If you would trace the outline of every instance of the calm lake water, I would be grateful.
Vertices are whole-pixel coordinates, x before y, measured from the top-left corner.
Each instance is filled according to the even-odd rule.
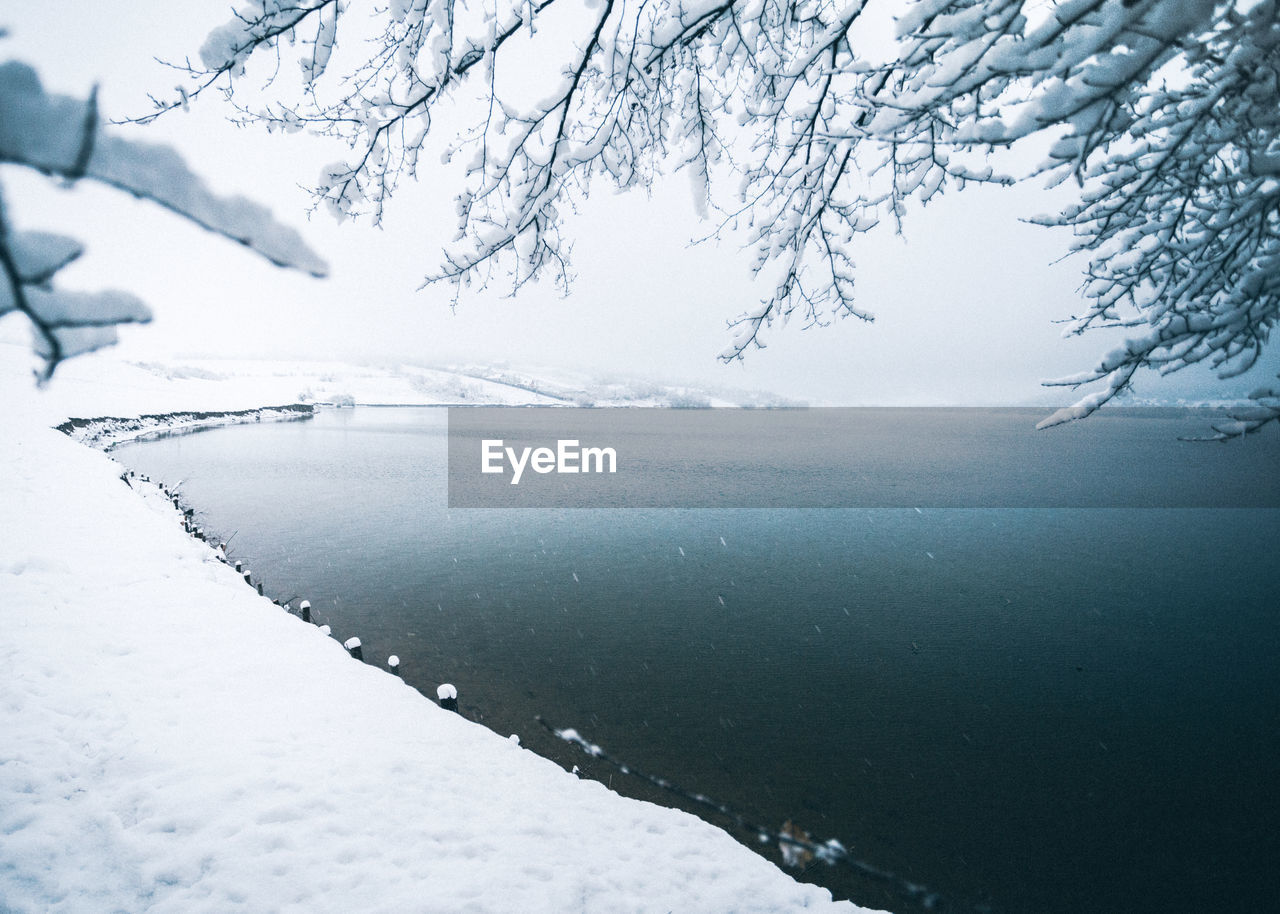
[[[674,798],[578,754],[541,731],[533,716],[575,728],[617,756],[777,829],[788,818],[820,839],[839,838],[863,861],[941,893],[953,909],[1010,912],[1274,911],[1280,811],[1280,509],[983,509],[447,510],[445,486],[446,434],[444,410],[362,408],[320,413],[312,421],[231,427],[120,447],[112,453],[126,465],[181,487],[185,499],[277,598],[306,597],[340,640],[358,634],[371,663],[399,654],[405,679],[431,695],[440,681],[457,684],[463,714],[631,795],[675,806]],[[1100,417],[1069,433],[1092,436],[1101,452],[1146,435],[1144,457],[1188,447],[1173,436],[1205,429],[1205,422]],[[913,911],[910,900],[874,881],[818,863],[803,875],[867,906]],[[1234,445],[1280,456],[1280,436],[1268,433]]]

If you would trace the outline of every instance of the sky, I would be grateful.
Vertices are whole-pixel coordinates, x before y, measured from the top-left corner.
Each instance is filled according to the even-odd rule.
[[[751,276],[742,237],[691,245],[709,229],[697,219],[687,178],[676,174],[646,192],[613,193],[602,184],[568,221],[576,278],[566,298],[547,279],[509,298],[503,288],[465,297],[455,311],[445,287],[420,288],[455,220],[449,175],[426,167],[391,200],[383,227],[333,220],[324,210],[311,214],[307,190],[325,164],[345,157],[346,147],[320,137],[274,134],[229,123],[227,105],[215,93],[146,127],[115,128],[134,139],[171,144],[217,192],[248,195],[294,226],[331,266],[330,278],[318,280],[276,268],[155,208],[96,186],[64,187],[13,166],[0,170],[9,215],[20,228],[70,231],[87,244],[86,256],[59,276],[68,287],[119,287],[140,295],[156,312],[153,324],[123,330],[119,354],[131,358],[241,357],[335,359],[366,363],[485,364],[767,391],[816,404],[1043,404],[1068,402],[1070,395],[1039,382],[1087,369],[1118,340],[1100,334],[1064,340],[1059,320],[1079,311],[1080,261],[1058,262],[1070,237],[1018,220],[1061,207],[1063,195],[1034,186],[954,192],[907,216],[905,238],[884,225],[856,242],[860,305],[877,315],[874,324],[845,319],[825,328],[773,327],[766,348],[728,366],[716,360],[731,338],[725,322],[757,303],[769,290]],[[10,6],[0,20],[11,34],[0,42],[0,60],[20,59],[36,66],[47,89],[81,97],[98,83],[103,114],[116,119],[148,112],[147,92],[169,95],[180,76],[154,59],[194,58],[206,33],[229,18],[230,6],[198,0],[114,4],[55,0]],[[1138,379],[1137,396],[1174,398],[1240,395],[1275,375],[1277,359],[1224,387],[1203,371]]]

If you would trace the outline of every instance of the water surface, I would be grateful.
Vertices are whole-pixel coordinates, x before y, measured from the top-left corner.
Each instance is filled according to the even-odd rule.
[[[818,838],[839,838],[863,860],[942,893],[959,910],[1014,912],[1266,910],[1278,892],[1276,823],[1280,807],[1280,633],[1273,584],[1280,569],[1280,511],[1272,509],[982,509],[450,510],[446,507],[444,410],[358,409],[323,412],[310,422],[231,427],[117,448],[120,461],[174,485],[277,598],[306,597],[339,639],[358,634],[372,663],[398,653],[406,680],[432,695],[439,681],[457,684],[463,713],[628,794],[668,804],[673,798],[569,750],[540,731],[533,716],[576,728],[624,760],[718,799],[772,828],[790,818]],[[1101,450],[1124,446],[1147,428],[1143,454],[1158,475],[1161,439],[1179,448],[1167,423],[1101,418],[1082,424]],[[819,865],[804,875],[864,904],[913,911],[910,901],[872,881]],[[1277,447],[1277,436],[1261,436],[1234,447]]]

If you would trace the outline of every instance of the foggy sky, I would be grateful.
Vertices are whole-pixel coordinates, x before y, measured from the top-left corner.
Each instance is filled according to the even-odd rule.
[[[1017,221],[1059,207],[1063,198],[1030,185],[1011,190],[971,189],[909,212],[904,239],[884,225],[856,243],[859,304],[878,317],[873,325],[850,319],[802,332],[799,320],[766,334],[767,349],[749,354],[745,364],[722,365],[715,356],[730,342],[726,322],[767,295],[766,282],[752,280],[742,240],[689,245],[709,229],[696,220],[687,178],[676,174],[653,190],[614,194],[602,182],[568,224],[577,278],[567,299],[548,281],[526,287],[512,300],[502,288],[464,298],[454,314],[447,287],[418,289],[455,224],[451,186],[424,158],[417,186],[401,185],[381,230],[308,212],[311,198],[302,187],[348,150],[332,141],[231,126],[220,98],[211,95],[149,127],[117,127],[135,139],[171,143],[219,193],[243,193],[270,206],[277,217],[296,226],[331,266],[331,277],[321,281],[280,270],[153,207],[94,186],[66,189],[21,168],[0,171],[10,217],[19,227],[72,233],[87,244],[86,256],[58,277],[66,286],[123,288],[139,295],[156,311],[153,324],[123,330],[119,355],[138,358],[215,356],[320,359],[436,365],[462,363],[561,368],[700,385],[767,390],[817,404],[1061,404],[1075,397],[1039,386],[1040,380],[1088,369],[1117,339],[1098,334],[1065,341],[1055,321],[1079,312],[1080,261],[1053,264],[1066,249],[1070,235]],[[20,59],[36,66],[47,89],[83,97],[100,82],[100,107],[109,119],[147,112],[146,92],[169,95],[182,78],[152,59],[194,57],[207,31],[230,17],[228,5],[196,1],[107,4],[68,0],[11,6],[0,19],[11,35],[0,42],[0,60]],[[1275,352],[1267,363],[1228,385],[1215,386],[1205,370],[1164,379],[1139,376],[1138,396],[1236,396],[1276,375]]]

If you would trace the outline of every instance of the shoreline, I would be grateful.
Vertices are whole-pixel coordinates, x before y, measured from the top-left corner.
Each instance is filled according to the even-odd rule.
[[[231,417],[239,417],[242,422],[251,422],[255,421],[253,415],[257,410],[236,410],[225,413],[215,414],[205,414],[205,419],[212,420],[204,427],[211,427],[221,424],[225,424],[221,420]],[[435,704],[434,697],[432,694],[432,689],[439,680],[433,680],[432,682],[414,683],[411,678],[406,684],[409,684],[418,694],[427,699],[428,703]],[[160,417],[154,415],[147,417],[139,417],[140,419],[145,418],[149,420],[149,428],[146,434],[153,435],[164,434],[164,430],[161,426],[163,424],[157,421]],[[529,740],[529,745],[522,748],[527,748],[539,753],[544,757],[558,763],[562,767],[567,769],[570,766],[565,764],[562,757],[558,759],[556,755],[544,753],[534,744],[535,740]],[[367,665],[376,667],[380,670],[387,671],[380,661],[386,656],[387,651],[383,650],[375,655],[366,660],[364,657],[359,658]],[[715,819],[709,819],[703,815],[698,816],[704,820],[709,822],[732,836],[737,840],[743,843],[747,843],[735,831],[721,823],[717,823]],[[469,722],[482,724],[486,728],[490,728],[494,727],[494,723],[483,720],[484,714],[477,717],[468,714],[464,719],[468,719]],[[175,421],[180,423],[185,422],[190,419],[192,414],[184,413],[169,414]],[[293,611],[287,603],[296,603],[296,600],[292,599],[283,604],[278,600],[271,600],[275,605],[285,606],[287,612],[296,615],[299,613]],[[669,808],[681,808],[677,805],[662,799],[650,799],[650,802],[654,802]],[[504,729],[491,729],[491,732],[501,737],[511,729],[520,729],[517,727],[509,727]],[[280,598],[284,598],[291,592],[292,587],[283,591],[279,591],[274,595]],[[340,645],[344,637],[348,634],[354,634],[349,631],[339,635],[334,638]],[[177,433],[194,430],[192,426],[187,426],[176,429]],[[216,554],[216,537],[213,541],[209,541],[208,545],[215,547],[215,556]],[[321,622],[330,621],[325,619],[318,619],[315,624],[319,625]],[[252,567],[257,568],[257,563],[254,561],[249,563]],[[459,680],[454,680],[460,682],[466,690],[466,683]],[[607,782],[612,789],[613,782],[611,779]],[[365,645],[365,652],[369,653],[369,646]],[[271,592],[264,595],[270,600]],[[568,719],[567,723],[574,723],[574,719]],[[335,627],[340,627],[340,623],[335,621]],[[357,630],[360,635],[364,635],[365,632]],[[599,778],[599,782],[604,782],[604,778]],[[625,795],[627,791],[619,790]],[[188,533],[194,533],[190,529]],[[198,534],[195,538],[201,538]],[[776,866],[776,859],[773,860]],[[504,726],[499,723],[499,727]],[[401,653],[399,650],[395,653]],[[524,733],[521,729],[519,732]],[[255,576],[255,584],[257,579]],[[587,767],[584,763],[583,767]],[[832,888],[828,885],[828,889]],[[530,734],[523,734],[527,736]]]
[[[456,699],[448,707],[432,695],[447,684],[406,679],[400,668],[363,654],[359,637],[333,633],[327,619],[312,615],[310,602],[303,593],[284,599],[272,595],[252,560],[233,559],[228,553],[228,543],[213,537],[194,518],[200,507],[187,502],[167,481],[136,472],[110,458],[122,468],[121,478],[150,509],[167,515],[169,508],[158,504],[157,498],[172,506],[173,516],[189,538],[210,549],[217,561],[241,575],[251,592],[342,645],[354,660],[400,679],[428,703],[456,713],[461,719],[503,738],[505,731],[494,729],[474,707],[470,715],[458,707]],[[136,418],[107,417],[69,420],[56,427],[74,440],[108,454],[117,445],[260,421],[296,421],[313,418],[316,410],[300,404],[290,407],[268,407],[228,411],[178,412],[140,416]],[[712,799],[693,795],[664,779],[638,775],[651,786],[665,784],[661,791],[675,794],[664,802],[620,790],[618,795],[688,813],[713,826],[776,866],[777,860],[764,853],[764,847],[782,848],[783,871],[796,878],[786,867],[790,842],[806,859],[831,854],[833,846],[843,851],[838,842],[814,843],[805,832],[779,832],[764,826],[745,824],[742,816]],[[542,728],[558,738],[540,751],[536,746],[545,734],[533,732],[527,749],[575,776],[611,787],[618,768],[624,776],[631,774],[627,765],[610,763],[601,773],[588,771],[600,754],[579,747],[580,737],[562,736],[539,717]],[[373,408],[386,408],[386,404],[361,404]],[[736,829],[725,826],[731,821]],[[348,646],[354,640],[355,651]]]
[[[120,444],[236,424],[267,421],[298,421],[312,418],[318,406],[310,404],[295,403],[235,410],[209,411],[178,411],[129,417],[102,416],[94,418],[69,418],[53,427],[77,442],[105,452]]]
[[[528,732],[529,744],[524,748],[576,778],[604,786],[624,798],[691,815],[719,831],[801,884],[812,885],[832,894],[838,902],[855,903],[846,896],[837,899],[830,885],[803,878],[809,861],[816,859],[836,864],[848,852],[837,840],[824,841],[788,824],[781,830],[751,823],[750,818],[713,799],[690,792],[662,778],[631,771],[629,765],[609,760],[602,770],[590,771],[603,754],[598,747],[587,747],[572,729],[562,736],[538,716],[542,728],[556,738],[547,746],[544,732]],[[232,569],[258,597],[318,630],[360,663],[399,680],[430,705],[456,713],[460,719],[503,739],[514,739],[485,721],[483,713],[464,714],[455,701],[450,705],[437,700],[439,682],[417,682],[405,677],[400,668],[363,654],[359,636],[333,633],[327,619],[312,615],[306,595],[299,593],[282,600],[283,594],[272,595],[251,561],[238,561],[227,555],[227,544],[210,535],[193,517],[199,506],[190,504],[164,480],[139,474],[108,457],[123,469],[122,478],[153,511],[166,513],[170,509],[154,502],[158,498],[171,505],[177,520],[189,538],[210,549],[218,562]],[[295,421],[312,418],[318,410],[307,404],[224,411],[180,411],[129,418],[111,417],[69,420],[56,427],[75,440],[107,454],[119,444],[261,421]],[[639,780],[639,788],[613,787],[615,773],[627,778],[634,774]],[[907,884],[905,897],[928,892]],[[652,795],[655,785],[659,794],[672,794],[660,800]],[[377,409],[394,404],[361,404]]]
[[[806,908],[861,910],[794,879],[704,821],[665,807],[625,799],[437,706],[394,676],[374,675],[332,639],[251,599],[208,550],[175,536],[162,489],[125,492],[117,462],[76,446],[45,423],[20,424],[3,445],[13,492],[0,515],[15,536],[0,565],[0,618],[7,618],[0,650],[13,674],[0,685],[0,724],[9,732],[16,757],[0,769],[0,792],[8,798],[6,867],[0,867],[0,906],[14,911],[237,907],[349,910],[361,907],[494,911],[633,910],[779,911]],[[129,437],[161,430],[154,416],[141,428],[115,428]],[[219,425],[257,410],[203,416]]]

